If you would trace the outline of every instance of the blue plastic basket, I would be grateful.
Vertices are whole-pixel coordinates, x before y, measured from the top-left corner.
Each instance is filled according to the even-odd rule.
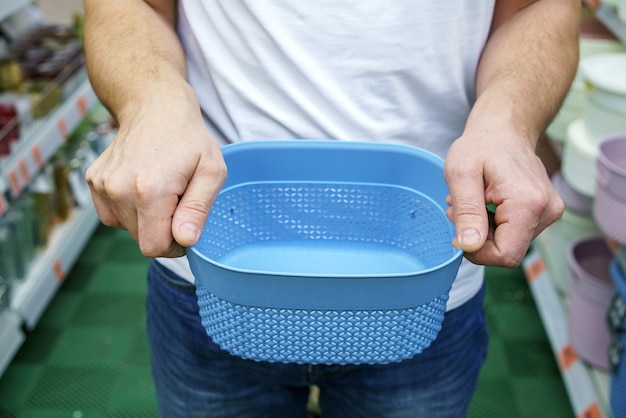
[[[443,161],[438,156],[414,147],[392,144],[309,140],[246,141],[226,146],[222,150],[230,174],[212,208],[199,242],[186,251],[196,280],[198,300],[203,326],[216,343],[234,355],[259,361],[328,364],[388,363],[411,358],[429,346],[440,330],[450,289],[462,259],[462,252],[450,245],[455,229],[445,215],[447,187],[443,177]]]
[[[609,355],[612,365],[612,369],[609,399],[612,413],[614,417],[626,417],[626,380],[626,273],[622,270],[619,259],[616,256],[612,261],[610,267],[610,274],[615,287],[615,296],[611,307],[607,315],[608,323],[613,335],[609,351]]]

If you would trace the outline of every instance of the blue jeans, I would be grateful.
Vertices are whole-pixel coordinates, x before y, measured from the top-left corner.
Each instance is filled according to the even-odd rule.
[[[262,417],[285,418],[304,417],[310,384],[320,387],[319,403],[325,418],[382,417],[449,417],[458,418],[466,416],[481,366],[485,361],[488,338],[482,306],[485,288],[463,306],[446,313],[442,329],[434,343],[422,353],[409,360],[385,365],[309,365],[257,362],[233,356],[219,348],[206,333],[200,322],[194,286],[180,278],[153,260],[148,273],[147,324],[153,374],[160,413],[164,417],[226,417],[231,418]]]

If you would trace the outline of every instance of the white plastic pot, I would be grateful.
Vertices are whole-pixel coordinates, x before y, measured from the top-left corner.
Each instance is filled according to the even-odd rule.
[[[626,132],[626,53],[609,53],[590,56],[581,61],[580,66],[585,82],[585,100],[584,117],[585,126],[592,139],[596,142],[607,136]]]
[[[579,118],[583,118],[585,102],[585,80],[582,72],[579,67],[569,91],[563,102],[561,107],[554,119],[548,127],[546,132],[551,139],[562,143],[566,141],[567,137],[567,129],[570,123]],[[581,37],[579,43],[579,50],[580,62],[588,57],[595,55],[611,53],[626,53],[626,46],[617,40],[600,38],[586,37]]]
[[[594,197],[596,186],[596,163],[598,150],[595,141],[591,138],[586,129],[585,123],[582,119],[578,119],[570,124],[568,128],[568,139],[564,145],[561,170],[563,177],[567,182],[571,188],[584,195],[590,197]]]

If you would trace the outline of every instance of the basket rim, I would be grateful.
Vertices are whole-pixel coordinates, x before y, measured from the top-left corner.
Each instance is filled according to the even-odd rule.
[[[252,153],[262,150],[285,149],[316,149],[320,150],[355,149],[362,151],[379,151],[384,150],[411,155],[421,158],[443,170],[444,160],[437,155],[427,150],[406,144],[324,139],[290,139],[284,140],[261,139],[231,143],[223,146],[222,151],[225,158],[239,152]],[[463,255],[463,251],[455,248],[451,245],[451,255],[443,262],[428,268],[400,273],[380,274],[317,274],[286,272],[273,272],[265,270],[248,269],[231,266],[220,262],[205,255],[194,245],[185,250],[221,269],[244,274],[258,274],[280,276],[287,274],[293,277],[318,277],[373,278],[409,277],[419,274],[425,274],[445,267],[454,262]],[[218,195],[234,189],[252,184],[260,184],[317,183],[322,184],[326,181],[308,180],[254,181],[229,183],[228,178]],[[342,181],[333,181],[332,184],[351,184],[383,186],[404,189],[413,192],[430,201],[439,208],[445,218],[445,210],[432,197],[404,185],[385,183]]]
[[[224,159],[252,164],[261,155],[275,155],[273,151],[297,151],[301,157],[310,150],[340,152],[335,155],[347,156],[346,150],[362,152],[356,158],[375,155],[383,161],[408,161],[412,169],[396,182],[373,182],[380,185],[409,189],[430,200],[441,213],[442,219],[446,219],[450,241],[449,251],[442,255],[442,261],[437,260],[427,267],[398,272],[344,273],[339,274],[299,271],[271,271],[230,265],[206,256],[198,245],[187,248],[187,256],[198,281],[210,292],[225,300],[242,305],[287,308],[284,303],[285,295],[294,300],[293,308],[330,309],[384,309],[388,307],[405,308],[421,304],[449,291],[462,260],[463,251],[453,247],[454,224],[445,216],[444,197],[449,191],[439,186],[446,184],[443,175],[443,159],[432,152],[409,145],[390,143],[325,140],[299,140],[257,140],[234,143],[223,147]],[[428,192],[410,186],[419,184],[414,179],[416,167],[420,167],[414,161],[423,162],[427,173],[436,174],[439,178],[421,177],[436,186],[436,191]],[[229,176],[219,194],[244,184],[251,178],[236,172]],[[353,175],[337,179],[324,172],[321,178],[311,177],[313,183],[353,183]],[[259,178],[254,178],[255,182],[262,183],[270,177],[272,183],[281,175],[264,174]],[[389,300],[367,303],[363,307],[358,297],[370,299],[396,299],[391,304]],[[285,178],[292,183],[303,183],[306,174],[297,178]],[[373,184],[372,179],[379,180],[383,178],[375,176],[366,178],[359,184]],[[396,289],[396,293],[406,293],[409,295],[393,295],[389,288]],[[254,304],[255,300],[264,300],[261,304]],[[337,293],[329,296],[329,292]]]
[[[205,274],[195,276],[196,286],[201,285],[209,292],[224,300],[236,304],[252,307],[288,309],[333,310],[383,310],[412,308],[429,302],[433,299],[449,292],[462,261],[461,254],[457,255],[443,266],[414,274],[364,277],[341,277],[329,275],[323,277],[319,275],[300,276],[241,272],[223,269],[219,266],[205,263],[194,253],[188,257],[192,269],[202,269]]]
[[[423,269],[403,272],[385,273],[358,273],[354,274],[344,273],[316,273],[294,272],[277,272],[273,271],[241,268],[222,263],[206,256],[193,246],[186,249],[188,257],[190,251],[197,257],[211,264],[220,269],[237,273],[246,274],[283,277],[314,278],[339,278],[362,279],[378,279],[401,278],[409,278],[417,275],[421,275],[442,269],[453,263],[464,254],[462,250],[453,248],[453,255],[444,261],[436,265]]]

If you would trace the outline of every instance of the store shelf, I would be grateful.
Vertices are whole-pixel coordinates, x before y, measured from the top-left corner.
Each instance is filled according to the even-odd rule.
[[[10,309],[21,316],[27,329],[33,329],[50,301],[63,281],[97,226],[99,222],[95,209],[92,204],[84,207],[75,209],[70,219],[54,228],[49,239],[46,250],[38,255],[29,266],[26,278],[16,284],[12,289]]]
[[[612,418],[609,402],[610,375],[587,364],[578,356],[573,347],[569,334],[567,299],[557,291],[552,276],[556,274],[569,274],[563,271],[555,271],[550,259],[550,253],[554,251],[555,247],[552,242],[553,229],[549,228],[542,233],[535,241],[533,248],[524,261],[523,266],[528,282],[558,365],[574,411],[577,417]]]
[[[11,288],[9,309],[4,312],[11,321],[4,320],[0,316],[0,375],[2,375],[5,366],[3,362],[9,362],[21,344],[24,338],[22,331],[23,327],[30,330],[34,328],[51,300],[54,296],[86,244],[99,224],[99,220],[91,199],[84,198],[79,201],[80,206],[74,209],[68,219],[62,223],[55,225],[49,236],[45,248],[40,251],[28,266],[25,278],[13,283]]]
[[[603,23],[621,42],[626,43],[626,23],[618,17],[615,7],[610,5],[604,4],[600,4],[595,12],[597,19]]]
[[[5,19],[12,15],[19,10],[28,5],[34,2],[31,0],[0,0],[0,21]]]
[[[13,198],[19,196],[43,166],[57,151],[63,144],[70,134],[85,117],[88,111],[98,102],[84,71],[77,75],[83,80],[72,94],[47,117],[40,120],[35,120],[26,130],[18,146],[0,167],[0,194],[10,193]]]
[[[21,318],[15,313],[8,311],[2,311],[0,314],[0,375],[2,375],[4,371],[21,345],[25,338],[21,328]]]
[[[0,376],[4,371],[25,339],[24,329],[34,328],[45,309],[77,259],[99,222],[96,211],[89,199],[73,211],[69,219],[53,228],[46,245],[28,265],[26,277],[11,285],[9,308],[0,311]],[[61,88],[62,102],[45,117],[37,118],[26,114],[20,120],[20,136],[9,156],[0,160],[0,218],[9,208],[10,202],[21,194],[46,164],[53,157],[95,104],[97,100],[87,77],[86,70],[82,65],[66,69],[64,78],[57,83]],[[0,0],[0,21],[4,21],[17,12],[37,2],[30,0]],[[15,22],[18,26],[24,22]]]

